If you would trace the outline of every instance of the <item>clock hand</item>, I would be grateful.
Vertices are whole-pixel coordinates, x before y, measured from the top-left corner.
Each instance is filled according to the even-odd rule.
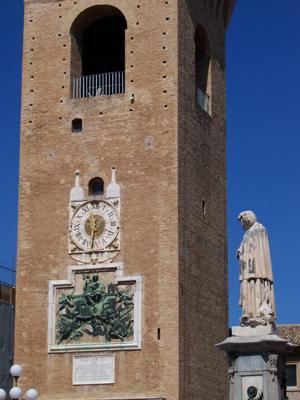
[[[92,250],[94,245],[95,233],[95,224],[93,227],[92,234],[91,249]]]
[[[95,225],[95,220],[94,216],[92,212],[90,212],[89,220],[91,229],[93,229],[94,223]]]
[[[91,244],[91,248],[92,250],[94,245],[94,241],[96,230],[96,221],[92,213],[91,212],[90,219],[90,224],[92,232],[91,236],[92,236]]]

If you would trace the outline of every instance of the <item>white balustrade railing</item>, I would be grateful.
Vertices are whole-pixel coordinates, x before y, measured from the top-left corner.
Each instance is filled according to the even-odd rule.
[[[93,75],[84,76],[73,79],[72,94],[72,99],[78,99],[91,97],[108,96],[125,92],[125,72],[124,71],[120,72],[112,72]]]

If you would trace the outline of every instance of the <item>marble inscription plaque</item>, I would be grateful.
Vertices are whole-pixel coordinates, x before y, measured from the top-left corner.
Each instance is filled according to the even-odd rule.
[[[114,353],[109,355],[89,356],[73,356],[73,385],[111,384],[115,382],[115,357]]]

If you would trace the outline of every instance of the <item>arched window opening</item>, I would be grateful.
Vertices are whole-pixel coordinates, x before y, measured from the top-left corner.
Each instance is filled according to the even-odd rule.
[[[196,30],[195,37],[195,66],[196,98],[197,104],[208,113],[212,112],[211,111],[211,56],[209,42],[206,34],[202,27],[198,26]]]
[[[72,120],[72,132],[75,133],[81,133],[83,128],[82,119],[80,118],[76,118]]]
[[[90,196],[96,196],[103,195],[104,193],[104,181],[103,179],[99,177],[95,177],[89,181],[88,188],[88,192]]]
[[[115,7],[103,5],[97,5],[89,8],[80,14],[74,22],[71,29],[72,43],[71,66],[72,92],[72,98],[81,98],[111,95],[125,92],[125,31],[127,27],[127,23],[123,14]]]

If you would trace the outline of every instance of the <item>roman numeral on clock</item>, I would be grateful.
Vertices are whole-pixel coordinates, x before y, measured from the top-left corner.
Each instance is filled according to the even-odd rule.
[[[82,207],[82,211],[85,213],[89,212],[90,210],[89,204],[86,205]]]
[[[85,238],[83,238],[81,232],[77,232],[75,235],[76,238],[80,241],[81,241]]]
[[[78,224],[74,225],[74,228],[72,228],[76,231],[79,231],[80,229],[80,224]]]

